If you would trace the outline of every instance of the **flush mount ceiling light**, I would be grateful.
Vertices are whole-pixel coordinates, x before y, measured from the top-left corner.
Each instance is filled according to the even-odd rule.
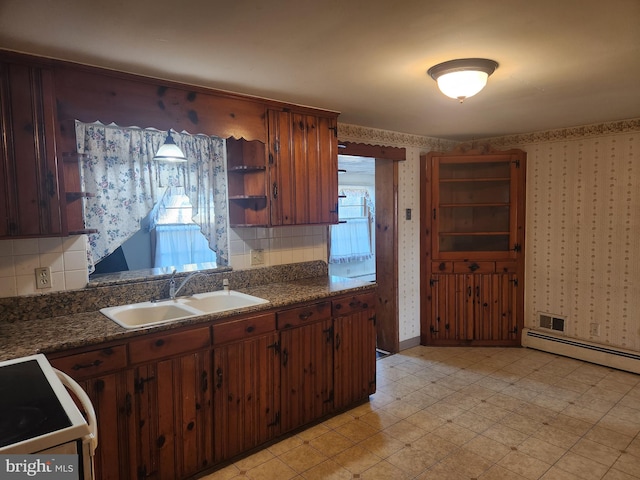
[[[165,162],[177,163],[188,162],[184,154],[180,148],[176,145],[171,135],[171,131],[167,131],[167,137],[164,144],[162,145],[156,153],[153,159],[156,161]]]
[[[445,62],[436,65],[430,68],[427,72],[437,83],[439,88],[446,96],[460,100],[460,104],[467,98],[476,94],[482,90],[486,84],[488,78],[495,70],[498,66],[498,63],[492,60],[479,58],[468,58],[466,59],[458,59]]]

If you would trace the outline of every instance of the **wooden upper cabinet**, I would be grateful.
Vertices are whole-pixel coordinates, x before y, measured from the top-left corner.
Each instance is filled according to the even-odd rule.
[[[58,163],[56,156],[55,134],[56,112],[51,70],[27,64],[0,62],[0,237],[20,237],[58,235],[64,234],[59,191]]]
[[[296,225],[335,224],[338,220],[337,205],[338,201],[337,160],[337,114],[328,116],[292,112],[287,110],[269,110],[268,117],[269,152],[271,210],[271,225]]]
[[[525,152],[511,151],[504,153],[495,153],[480,155],[452,155],[433,153],[427,155],[431,188],[428,214],[431,221],[431,246],[432,258],[436,260],[490,259],[495,260],[515,259],[522,246],[523,212],[519,199],[523,190]]]

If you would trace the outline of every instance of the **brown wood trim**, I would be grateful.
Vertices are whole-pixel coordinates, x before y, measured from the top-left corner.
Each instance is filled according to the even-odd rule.
[[[349,155],[397,161],[406,161],[406,148],[361,144],[363,143],[343,142],[339,141],[338,155]]]

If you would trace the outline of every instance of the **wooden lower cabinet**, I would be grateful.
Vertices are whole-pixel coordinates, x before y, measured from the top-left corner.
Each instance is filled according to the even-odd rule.
[[[281,415],[282,433],[286,432],[320,418],[333,410],[333,361],[332,350],[333,346],[332,323],[330,315],[308,324],[291,328],[280,332],[281,350]]]
[[[135,398],[134,423],[137,427],[134,455],[137,460],[137,478],[171,479],[188,477],[213,465],[212,448],[213,444],[212,433],[210,426],[212,422],[212,402],[210,385],[211,357],[210,351],[206,350],[168,360],[160,361],[135,368],[132,380]]]
[[[93,405],[98,421],[98,446],[94,459],[94,466],[97,473],[97,479],[108,480],[117,480],[125,478],[136,478],[135,465],[130,462],[129,442],[121,440],[129,438],[134,434],[135,426],[131,415],[132,401],[132,395],[128,392],[127,372],[119,372],[78,382],[88,395]]]
[[[376,391],[376,338],[375,295],[369,294],[349,298],[332,302],[334,341],[334,409],[340,410],[365,399]]]
[[[280,405],[279,388],[279,365],[280,361],[277,334],[273,333],[214,347],[213,375],[214,391],[214,416],[215,462],[227,460],[243,452],[262,444],[275,437],[279,432]]]
[[[427,335],[431,345],[457,345],[461,344],[514,345],[518,343],[518,333],[516,313],[518,280],[516,273],[479,273],[477,274],[450,274],[432,275],[430,281],[430,303],[431,309]]]
[[[372,292],[304,305],[290,309],[250,315],[209,325],[135,337],[124,344],[52,355],[50,360],[53,366],[71,375],[85,389],[95,408],[98,424],[98,445],[95,462],[97,480],[126,479],[175,479],[190,478],[223,462],[230,460],[279,436],[362,401],[375,391],[375,297]]]

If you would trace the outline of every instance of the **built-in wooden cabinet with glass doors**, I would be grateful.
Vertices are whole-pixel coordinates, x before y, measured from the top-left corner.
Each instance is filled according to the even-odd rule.
[[[462,149],[448,153],[432,152],[421,157],[421,343],[428,345],[519,345],[523,321],[524,222],[526,153],[519,150],[495,151],[488,148],[481,150],[462,151]]]

